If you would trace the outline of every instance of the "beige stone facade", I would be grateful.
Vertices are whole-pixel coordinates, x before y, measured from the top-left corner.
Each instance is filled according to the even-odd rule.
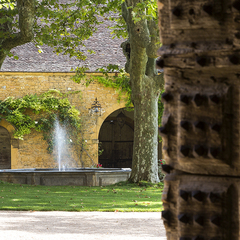
[[[89,167],[98,162],[98,139],[100,128],[105,119],[113,112],[118,109],[122,108],[126,105],[123,96],[119,102],[118,98],[118,94],[115,89],[105,87],[96,82],[91,83],[88,87],[82,84],[74,83],[70,78],[75,73],[41,73],[31,72],[27,73],[15,72],[1,72],[0,77],[0,100],[3,100],[9,96],[17,98],[22,97],[28,94],[41,94],[51,89],[55,89],[65,93],[73,91],[81,91],[80,93],[67,95],[70,102],[80,111],[83,122],[83,132],[86,151],[82,154],[82,159],[84,163],[84,167]],[[33,131],[22,140],[17,140],[13,138],[14,127],[4,120],[1,120],[0,125],[8,130],[11,138],[11,169],[30,168],[49,168],[56,167],[57,163],[53,156],[48,153],[47,148],[47,144],[43,137],[42,133]],[[102,107],[102,112],[101,116],[94,115],[90,116],[89,110],[96,97]],[[83,167],[80,161],[78,152],[73,152],[72,156],[79,167]]]

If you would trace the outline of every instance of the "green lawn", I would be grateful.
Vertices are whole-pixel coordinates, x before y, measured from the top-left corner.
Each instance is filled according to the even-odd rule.
[[[162,206],[161,197],[163,185],[162,183],[158,184],[147,184],[149,183],[132,184],[125,182],[119,183],[114,185],[99,187],[66,186],[41,186],[13,184],[0,181],[0,210],[10,210],[55,211],[104,211],[108,212],[111,211],[128,212],[132,211],[139,212],[157,212],[162,210]]]

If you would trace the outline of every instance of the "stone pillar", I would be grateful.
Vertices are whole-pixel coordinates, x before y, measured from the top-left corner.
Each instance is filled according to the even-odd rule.
[[[164,210],[162,216],[167,233],[167,240],[235,240],[240,239],[239,230],[240,160],[239,112],[240,66],[240,1],[223,0],[159,0],[159,24],[162,47],[158,50],[161,58],[158,62],[159,66],[164,68],[165,92],[162,97],[165,104],[164,114],[160,131],[163,138],[163,153],[167,164],[163,168],[167,173],[163,195]]]

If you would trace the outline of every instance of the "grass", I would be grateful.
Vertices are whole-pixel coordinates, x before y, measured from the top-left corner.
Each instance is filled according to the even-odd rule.
[[[101,211],[110,212],[114,211],[125,212],[157,212],[162,210],[162,206],[161,197],[163,185],[162,183],[156,184],[151,184],[143,182],[136,184],[131,184],[127,182],[122,182],[114,185],[98,187],[68,186],[43,186],[35,185],[15,184],[3,182],[0,181],[0,210],[50,211]]]

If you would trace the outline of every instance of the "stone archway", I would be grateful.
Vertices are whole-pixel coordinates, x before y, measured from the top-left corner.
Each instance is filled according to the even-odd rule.
[[[0,169],[11,169],[11,138],[9,133],[7,129],[1,126],[0,127]]]
[[[99,157],[99,163],[103,165],[103,167],[116,168],[132,168],[132,158],[133,146],[134,130],[133,113],[125,111],[124,109],[118,109],[108,116],[103,123],[100,130],[99,135],[99,144],[101,150],[103,150],[102,154]]]
[[[14,136],[13,134],[15,130],[14,126],[9,123],[4,119],[1,119],[0,124],[0,156],[1,154],[0,159],[1,162],[1,156],[3,156],[6,152],[6,148],[7,150],[8,151],[10,151],[10,160],[8,160],[8,164],[10,161],[10,167],[9,164],[6,166],[5,167],[0,164],[0,169],[15,169],[19,168],[19,140],[14,138]],[[2,162],[6,161],[7,160],[2,160]],[[6,144],[7,144],[7,146],[3,146]],[[9,152],[8,152],[8,156],[9,156]],[[2,132],[2,136],[1,134]]]

